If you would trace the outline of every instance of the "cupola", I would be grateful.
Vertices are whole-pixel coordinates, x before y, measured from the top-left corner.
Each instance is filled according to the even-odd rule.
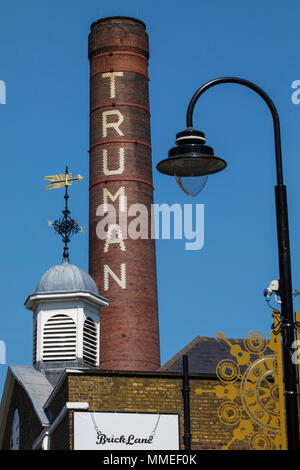
[[[60,265],[52,266],[42,277],[35,290],[26,300],[25,307],[33,312],[33,363],[37,369],[56,366],[61,368],[65,362],[66,367],[74,366],[79,367],[88,366],[99,367],[100,314],[101,309],[108,305],[108,301],[99,295],[98,290],[95,283],[89,274],[74,265],[65,261]]]
[[[108,305],[108,300],[101,296],[95,283],[90,275],[70,262],[68,244],[72,235],[79,231],[78,224],[70,216],[68,205],[68,188],[74,179],[80,181],[82,177],[73,178],[67,167],[64,174],[45,177],[48,181],[53,181],[45,189],[65,187],[65,206],[62,216],[52,224],[55,230],[62,238],[64,244],[63,259],[62,264],[53,266],[44,273],[34,292],[25,300],[25,307],[33,312],[33,365],[40,370],[59,370],[67,368],[88,368],[99,367],[99,361],[100,315],[101,309]]]

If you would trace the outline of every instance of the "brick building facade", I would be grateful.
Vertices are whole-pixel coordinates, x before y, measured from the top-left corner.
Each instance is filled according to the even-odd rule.
[[[134,416],[158,416],[154,431],[160,434],[159,416],[177,418],[177,424],[168,430],[179,438],[172,448],[184,449],[191,434],[191,449],[258,449],[283,448],[278,407],[278,381],[273,367],[276,357],[267,347],[260,351],[259,361],[252,365],[249,349],[243,340],[235,339],[226,342],[219,338],[197,337],[164,365],[160,365],[156,275],[155,244],[151,236],[138,239],[125,238],[120,219],[125,205],[141,204],[150,210],[153,199],[148,77],[148,38],[143,22],[130,18],[113,17],[93,22],[89,39],[89,56],[91,68],[90,123],[90,219],[89,275],[72,264],[65,258],[63,264],[49,268],[25,303],[26,309],[33,311],[33,366],[9,366],[0,409],[0,449],[20,449],[69,450],[76,449],[75,437],[78,430],[75,419],[81,412],[93,418],[99,413],[128,414],[128,425]],[[115,221],[109,227],[106,238],[98,237],[98,224],[108,202],[113,203],[120,210]],[[100,450],[102,443],[96,441],[98,435],[96,425],[91,443]],[[156,433],[151,433],[151,449],[156,449]],[[183,366],[183,357],[188,358],[189,374]],[[263,364],[264,373],[260,379],[258,364]],[[253,338],[252,353],[256,352],[257,344]],[[259,399],[258,404],[252,400],[257,394]],[[255,382],[256,392],[251,387]],[[242,376],[246,369],[248,376]]]
[[[225,395],[230,388],[222,383],[216,372],[218,364],[223,360],[233,360],[228,345],[218,338],[209,338],[197,337],[157,371],[120,371],[92,369],[88,370],[66,369],[55,380],[44,371],[40,372],[32,367],[10,367],[3,396],[1,409],[0,444],[2,449],[9,449],[15,408],[19,410],[20,428],[20,449],[74,450],[74,415],[78,410],[90,413],[95,412],[130,413],[177,414],[179,418],[179,430],[180,444],[178,448],[184,450],[184,419],[185,421],[184,405],[182,359],[185,354],[189,360],[189,390],[191,450],[218,450],[226,448],[231,449],[253,449],[277,448],[267,435],[261,432],[262,427],[254,423],[251,437],[246,433],[233,439],[235,430],[239,428],[239,423],[253,423],[245,409],[241,413],[238,423],[226,422],[220,414],[224,404],[228,404],[231,397]],[[240,392],[241,380],[232,382],[231,387],[235,387],[237,398],[236,403],[242,408]],[[240,340],[231,340],[231,344],[240,345],[244,343]],[[252,436],[262,436],[262,440],[253,442]],[[53,384],[48,381],[50,376]]]

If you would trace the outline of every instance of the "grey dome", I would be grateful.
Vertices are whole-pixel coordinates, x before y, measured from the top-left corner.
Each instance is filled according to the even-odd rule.
[[[66,292],[76,292],[80,291],[85,292],[89,292],[95,295],[99,295],[98,289],[94,281],[90,275],[76,266],[68,263],[62,263],[64,264],[52,266],[42,277],[34,293]]]

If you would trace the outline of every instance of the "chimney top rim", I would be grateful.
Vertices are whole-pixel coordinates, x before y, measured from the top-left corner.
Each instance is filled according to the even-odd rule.
[[[137,18],[124,16],[109,16],[111,17],[107,17],[101,18],[95,21],[91,24],[91,30],[96,25],[100,23],[110,22],[117,22],[117,20],[123,20],[137,23],[143,26],[146,31],[146,26],[144,22],[141,20]]]

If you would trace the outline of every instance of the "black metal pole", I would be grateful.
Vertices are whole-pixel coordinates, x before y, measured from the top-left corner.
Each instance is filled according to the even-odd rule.
[[[234,83],[246,86],[254,91],[262,97],[268,106],[272,114],[274,131],[277,184],[275,188],[276,217],[277,225],[278,250],[279,266],[279,289],[281,300],[281,327],[283,360],[285,405],[286,411],[286,421],[287,443],[289,450],[299,450],[298,396],[297,384],[297,367],[292,361],[292,344],[295,338],[295,326],[292,295],[292,285],[289,236],[288,217],[286,190],[283,179],[280,127],[279,118],[275,105],[267,94],[259,87],[255,84],[247,80],[236,77],[221,77],[208,82],[198,89],[193,96],[189,104],[187,112],[187,127],[193,127],[193,123],[192,119],[194,107],[198,99],[203,93],[214,85],[226,83]]]
[[[183,386],[182,393],[183,391],[184,413],[184,442],[185,450],[191,450],[191,445],[190,422],[190,395],[189,376],[188,355],[183,355]]]
[[[286,424],[287,430],[288,450],[299,450],[298,400],[297,385],[297,366],[292,361],[292,345],[295,339],[294,334],[295,325],[294,320],[292,294],[291,266],[290,259],[290,249],[288,223],[288,218],[286,188],[283,184],[275,187],[277,225],[278,241],[280,284],[280,294],[282,303],[281,312],[281,326],[284,378],[284,386],[286,413]]]

